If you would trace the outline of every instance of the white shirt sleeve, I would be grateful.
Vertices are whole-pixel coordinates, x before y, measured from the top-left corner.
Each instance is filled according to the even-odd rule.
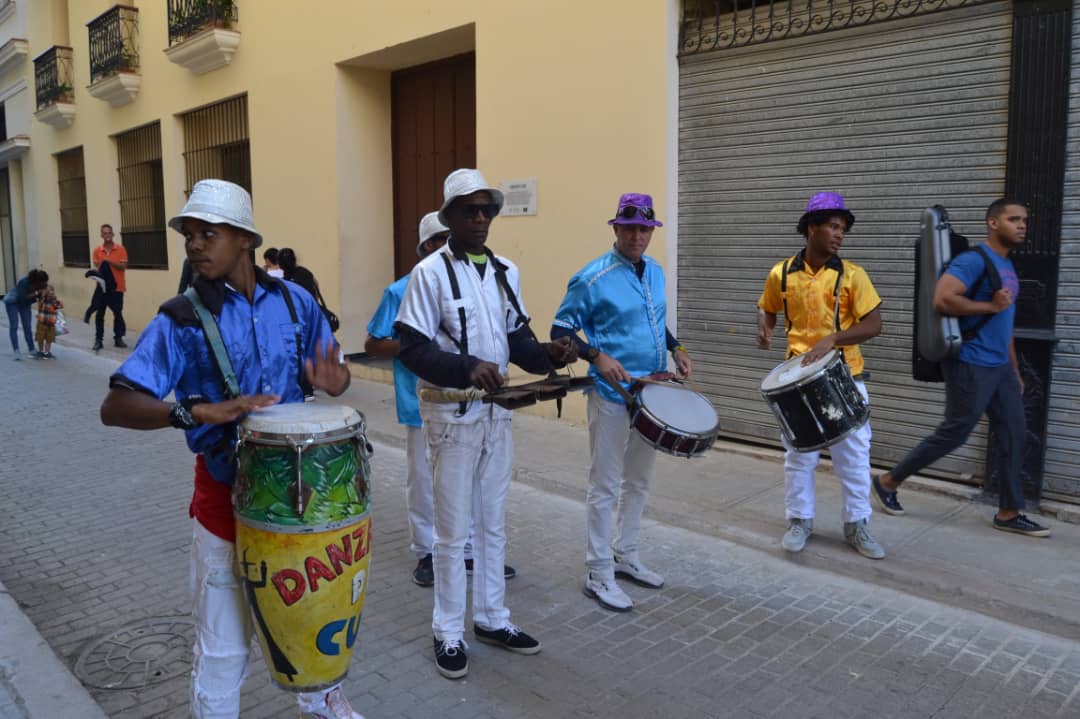
[[[440,284],[437,277],[432,277],[429,266],[422,264],[416,266],[411,274],[396,320],[410,327],[431,339],[435,338],[441,323]]]

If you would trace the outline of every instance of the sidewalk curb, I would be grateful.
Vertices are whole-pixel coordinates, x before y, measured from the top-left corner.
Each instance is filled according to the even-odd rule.
[[[1,582],[0,585],[0,709],[7,699],[22,712],[15,716],[36,719],[52,719],[62,717],[85,719],[105,719],[106,715],[84,687],[43,638]]]

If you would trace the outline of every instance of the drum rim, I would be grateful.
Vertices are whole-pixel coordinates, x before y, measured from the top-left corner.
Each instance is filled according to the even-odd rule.
[[[828,371],[834,365],[838,358],[842,364],[844,361],[840,353],[835,350],[830,350],[830,354],[833,355],[821,368],[814,373],[789,383],[769,389],[764,388],[765,381],[776,371],[774,370],[803,355],[797,355],[782,362],[773,367],[762,381],[760,388],[762,395],[767,398],[782,391],[803,386],[818,379]]]
[[[342,427],[318,432],[274,432],[250,429],[240,425],[239,430],[239,438],[245,444],[295,447],[307,445],[317,445],[334,443],[346,439],[366,439],[366,425],[362,417],[360,422]]]
[[[233,508],[233,514],[237,524],[241,523],[250,528],[271,533],[282,534],[312,534],[335,531],[350,527],[370,518],[371,514],[370,501],[367,506],[361,514],[351,515],[347,518],[318,524],[310,524],[288,525],[254,520],[243,516]]]

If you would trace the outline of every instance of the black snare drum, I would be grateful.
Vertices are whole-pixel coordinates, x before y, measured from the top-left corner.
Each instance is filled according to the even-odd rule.
[[[869,407],[859,390],[840,354],[834,350],[807,366],[802,366],[802,356],[796,356],[779,365],[768,374],[761,384],[761,392],[776,416],[784,436],[792,448],[800,452],[810,452],[835,444],[863,426],[869,420]]]

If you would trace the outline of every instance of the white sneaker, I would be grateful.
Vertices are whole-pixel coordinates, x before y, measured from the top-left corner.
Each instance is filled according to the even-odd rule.
[[[313,702],[310,698],[314,696],[309,693],[304,693],[298,696],[298,702],[300,706],[300,719],[364,719],[364,717],[353,710],[338,685],[320,697],[315,693]]]
[[[583,590],[585,596],[597,600],[601,606],[612,611],[623,612],[630,611],[633,607],[633,602],[617,584],[613,576],[605,576],[592,572],[588,572],[585,579]]]
[[[657,573],[647,568],[636,555],[629,555],[623,556],[615,555],[614,560],[614,574],[628,579],[641,586],[657,589],[662,588],[664,584],[664,578]]]
[[[813,531],[813,519],[790,518],[787,530],[782,539],[782,546],[785,551],[796,553],[801,552],[804,548]]]

